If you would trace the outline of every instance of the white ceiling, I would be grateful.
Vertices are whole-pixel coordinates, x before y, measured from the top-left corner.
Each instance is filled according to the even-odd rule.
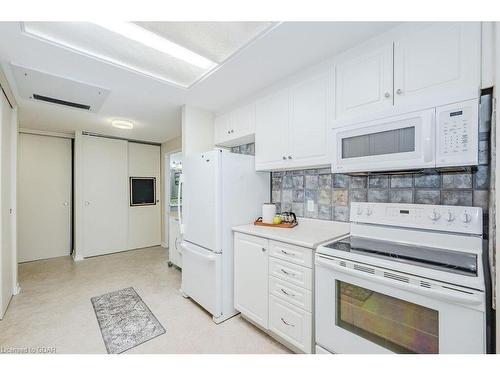
[[[16,93],[17,91],[10,64],[15,64],[106,89],[110,91],[101,109],[97,113],[81,111],[24,99],[18,95],[20,126],[24,128],[68,133],[77,130],[84,130],[123,137],[160,142],[179,136],[181,132],[180,107],[185,103],[216,112],[222,111],[262,90],[266,87],[307,66],[318,62],[395,26],[394,22],[283,22],[230,58],[219,69],[187,90],[56,45],[27,36],[21,32],[20,24],[16,22],[0,22],[0,62]],[[146,22],[140,25],[168,37],[177,43],[203,54],[213,53],[209,57],[222,61],[228,56],[232,47],[230,38],[221,38],[220,30],[225,28],[229,32],[238,23],[229,23],[222,28],[214,27],[213,23]],[[111,127],[110,121],[117,118],[132,120],[135,124],[134,130],[120,130]],[[195,36],[205,35],[205,40],[201,40]],[[240,25],[239,30],[246,30]]]

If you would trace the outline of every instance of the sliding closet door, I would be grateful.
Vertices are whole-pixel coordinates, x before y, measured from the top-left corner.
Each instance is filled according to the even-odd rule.
[[[82,241],[84,257],[100,255],[120,251],[127,250],[128,210],[128,176],[127,141],[87,136],[83,136],[82,153],[82,179],[83,221],[82,225],[83,235]]]

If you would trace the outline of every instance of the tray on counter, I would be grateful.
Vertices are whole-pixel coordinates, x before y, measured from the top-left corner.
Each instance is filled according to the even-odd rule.
[[[282,228],[292,228],[298,225],[298,223],[297,221],[284,223],[278,224],[273,224],[263,223],[261,219],[259,219],[254,222],[254,225],[259,226],[271,227]]]

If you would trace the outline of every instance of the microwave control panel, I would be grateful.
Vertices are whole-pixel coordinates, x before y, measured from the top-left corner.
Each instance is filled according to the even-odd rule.
[[[436,108],[436,146],[437,150],[436,167],[451,166],[465,166],[478,164],[478,134],[479,130],[478,107],[478,99],[467,101]]]

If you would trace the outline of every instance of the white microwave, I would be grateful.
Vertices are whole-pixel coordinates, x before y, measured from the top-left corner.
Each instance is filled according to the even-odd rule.
[[[405,170],[427,168],[478,165],[478,133],[479,129],[478,108],[479,104],[478,99],[466,101],[372,121],[348,125],[333,129],[332,172],[339,173]]]

